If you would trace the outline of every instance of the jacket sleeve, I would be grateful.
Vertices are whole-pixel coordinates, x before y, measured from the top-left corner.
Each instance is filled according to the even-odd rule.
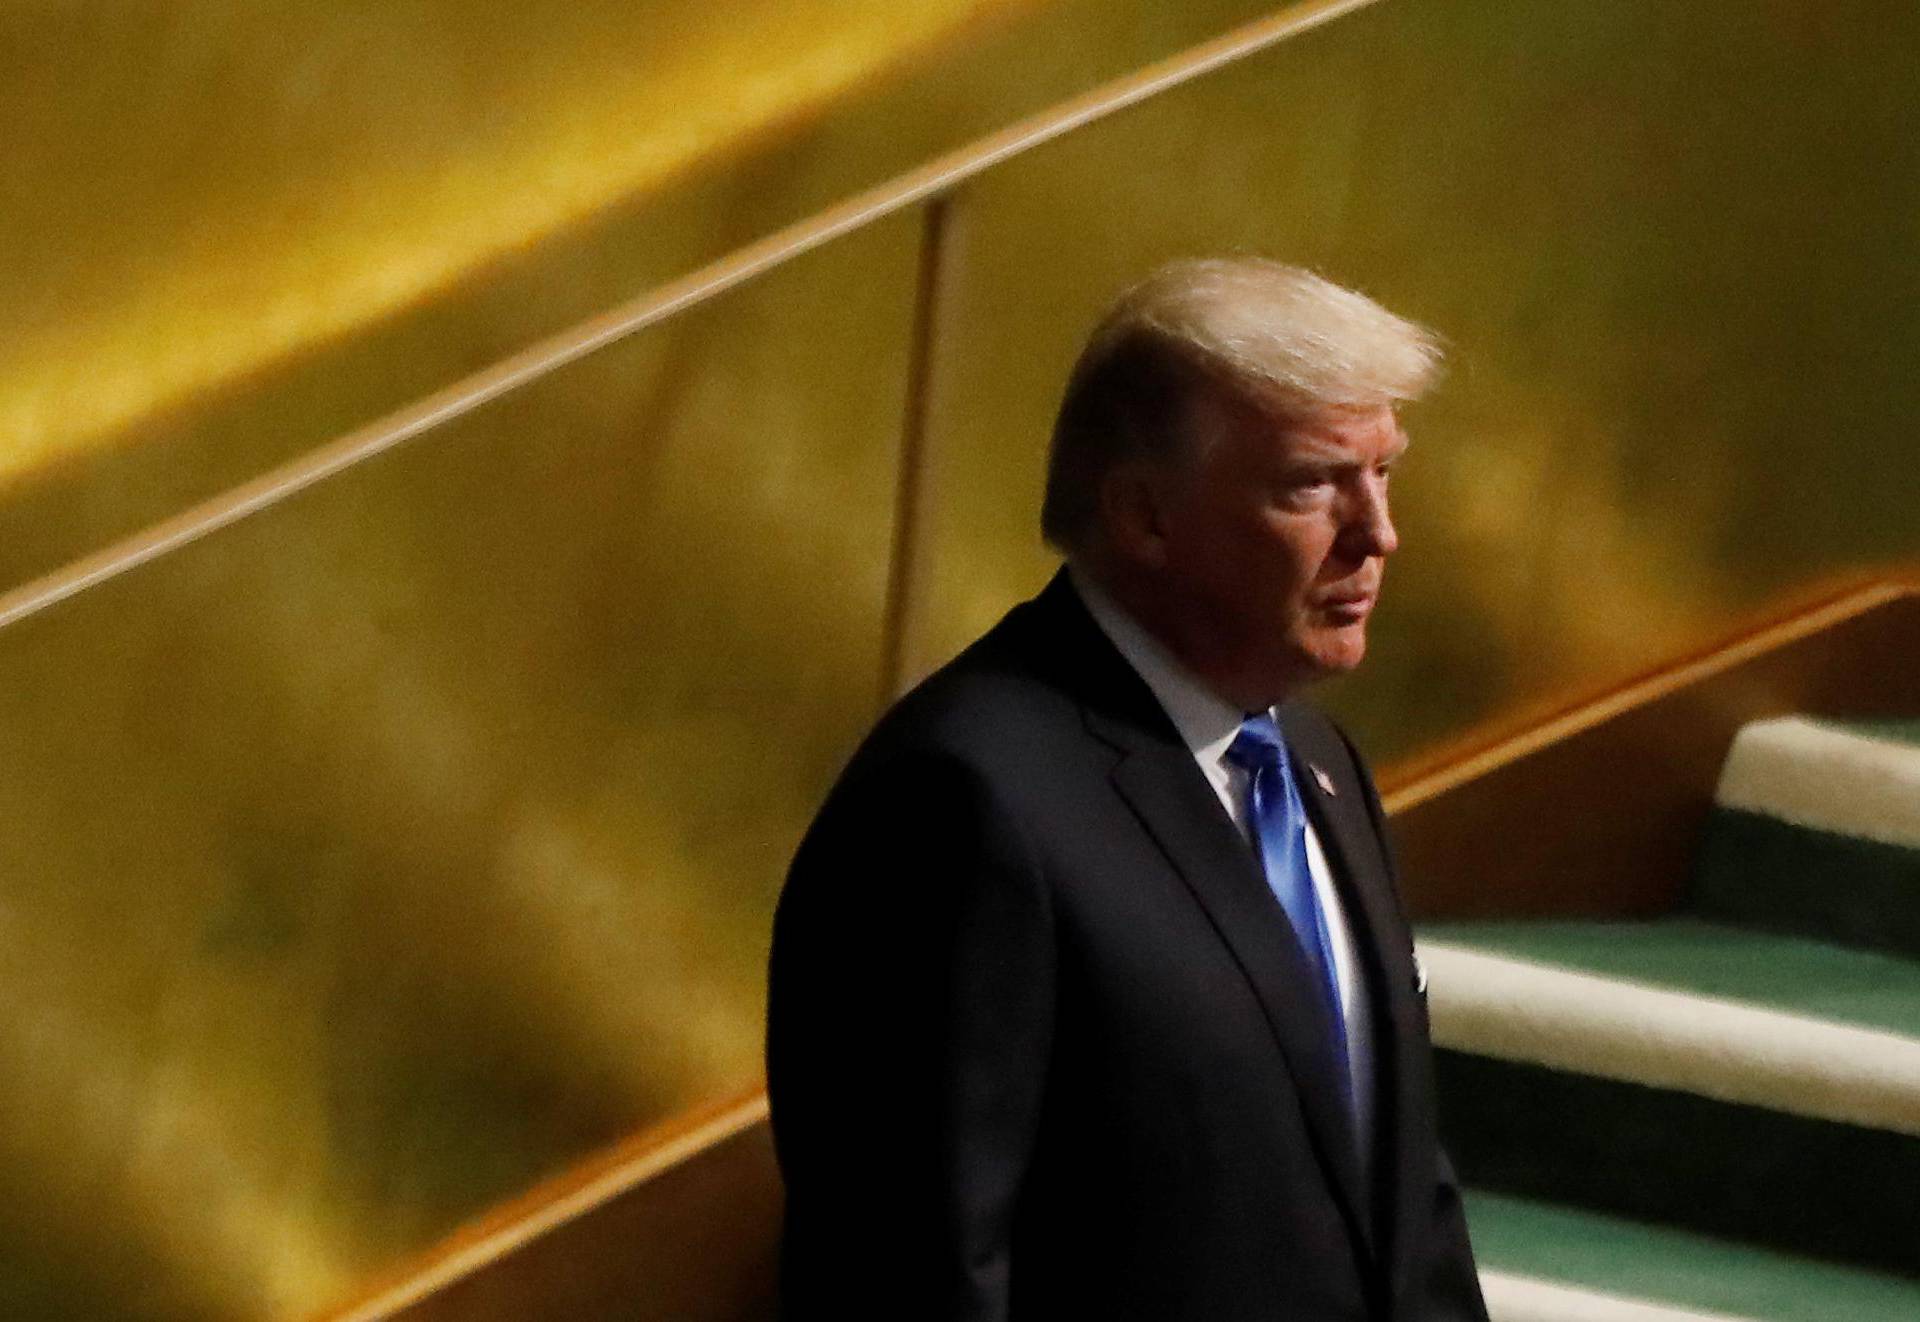
[[[781,1270],[782,1316],[788,1320],[910,1318],[939,1322],[1003,1322],[1008,1312],[1011,1228],[1037,1125],[1053,1019],[1052,913],[1036,861],[982,777],[951,758],[922,753],[856,768],[835,790],[795,857],[776,915],[770,967],[767,1068],[774,1138],[787,1190]]]
[[[1429,1270],[1425,1284],[1425,1299],[1416,1315],[1425,1322],[1487,1322],[1488,1316],[1481,1290],[1456,1177],[1451,1162],[1443,1150],[1438,1150],[1433,1230],[1429,1242]]]

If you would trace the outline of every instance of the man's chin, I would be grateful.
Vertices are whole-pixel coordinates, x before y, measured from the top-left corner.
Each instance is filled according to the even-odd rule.
[[[1367,642],[1365,622],[1361,620],[1348,625],[1332,626],[1317,630],[1302,650],[1318,678],[1327,678],[1346,673],[1358,667],[1366,654]]]

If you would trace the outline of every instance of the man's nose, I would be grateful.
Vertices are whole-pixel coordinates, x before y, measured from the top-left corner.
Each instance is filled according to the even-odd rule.
[[[1360,558],[1389,555],[1398,547],[1398,536],[1390,516],[1387,489],[1383,478],[1368,478],[1361,483],[1351,507],[1345,532],[1351,553]]]

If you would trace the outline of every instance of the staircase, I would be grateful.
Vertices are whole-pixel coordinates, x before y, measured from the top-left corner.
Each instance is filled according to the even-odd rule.
[[[1690,887],[1678,909],[1657,919],[1453,921],[1423,926],[1419,949],[1430,976],[1443,1131],[1467,1189],[1469,1216],[1496,1320],[1737,1318],[1777,1322],[1920,1318],[1920,801],[1920,722],[1832,723],[1791,717],[1742,727],[1724,766]]]

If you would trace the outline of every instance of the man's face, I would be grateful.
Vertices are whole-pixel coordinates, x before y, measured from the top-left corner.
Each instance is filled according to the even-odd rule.
[[[1197,458],[1163,472],[1153,481],[1159,561],[1152,574],[1161,633],[1184,662],[1223,696],[1251,710],[1270,705],[1313,679],[1353,669],[1365,655],[1367,622],[1380,590],[1384,559],[1398,544],[1388,513],[1388,477],[1407,442],[1390,407],[1288,415],[1277,408],[1209,393],[1194,401],[1189,417]]]

